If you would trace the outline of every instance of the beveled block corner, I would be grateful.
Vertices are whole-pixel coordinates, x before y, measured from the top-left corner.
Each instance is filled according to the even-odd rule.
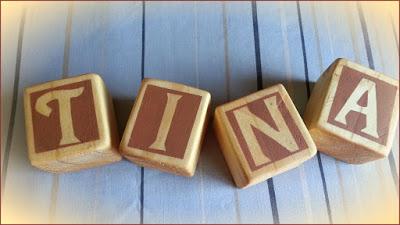
[[[209,93],[203,90],[176,83],[155,79],[144,79],[127,123],[120,146],[121,153],[129,160],[142,166],[158,169],[163,171],[185,176],[193,176],[198,160],[202,142],[206,128],[208,113],[211,97]]]
[[[52,172],[65,172],[78,170],[102,165],[118,161],[122,158],[118,151],[118,144],[119,140],[112,101],[100,76],[96,74],[85,74],[78,76],[72,77],[65,79],[52,81],[26,88],[24,92],[24,100],[26,135],[29,159],[32,165],[40,169]]]
[[[215,110],[214,121],[214,128],[224,156],[236,184],[240,188],[248,187],[261,182],[273,176],[296,167],[316,154],[316,147],[305,125],[283,85],[278,84],[220,106]]]
[[[385,157],[389,154],[395,134],[395,130],[398,122],[399,106],[399,86],[398,81],[368,68],[345,59],[336,59],[320,77],[315,86],[306,108],[304,116],[305,122],[316,144],[318,150],[329,155],[345,162],[359,164]]]

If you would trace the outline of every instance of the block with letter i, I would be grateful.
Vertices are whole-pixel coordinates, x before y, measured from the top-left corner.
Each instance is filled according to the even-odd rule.
[[[278,84],[247,96],[220,106],[216,108],[214,119],[214,128],[224,156],[235,182],[238,187],[243,188],[259,183],[275,175],[296,167],[316,154],[316,147],[307,129],[283,85]]]
[[[139,165],[157,169],[163,171],[185,176],[193,176],[199,156],[202,141],[206,127],[208,109],[210,104],[211,98],[208,92],[181,84],[154,79],[144,79],[127,123],[120,146],[120,150],[125,157]]]
[[[25,119],[28,154],[32,165],[38,168],[51,172],[65,172],[78,170],[102,165],[118,161],[122,158],[118,152],[118,144],[119,140],[112,101],[100,76],[95,74],[86,74],[65,79],[52,81],[26,88],[24,94]]]
[[[322,75],[317,82],[313,90],[304,115],[305,122],[316,144],[318,150],[340,160],[350,163],[363,163],[384,157],[389,154],[393,141],[398,120],[399,106],[399,97],[398,81],[370,69],[344,59],[336,59]]]

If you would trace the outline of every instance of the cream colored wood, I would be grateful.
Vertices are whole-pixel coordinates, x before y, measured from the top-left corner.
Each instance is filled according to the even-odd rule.
[[[182,96],[174,94],[168,93],[167,94],[167,104],[164,110],[162,120],[161,118],[161,123],[158,131],[156,139],[150,146],[150,148],[160,149],[158,150],[166,151],[165,143],[167,138],[167,134],[168,134],[177,105],[177,104],[179,100]]]
[[[393,141],[397,124],[399,111],[399,99],[398,81],[391,78],[385,75],[345,59],[337,59],[321,77],[317,82],[306,108],[304,116],[306,124],[319,150],[340,160],[350,163],[363,163],[385,157],[389,154]],[[327,122],[329,114],[331,110],[334,97],[338,91],[338,83],[344,66],[351,68],[364,74],[368,77],[374,78],[397,87],[393,108],[388,129],[388,136],[386,144],[384,145]],[[345,124],[343,119],[350,110],[364,114],[366,118],[366,127],[361,131],[372,136],[377,136],[377,114],[377,105],[376,92],[374,82],[363,78],[357,86],[336,117],[335,120]],[[368,94],[368,102],[367,107],[361,107],[357,108],[353,105],[364,93]]]
[[[121,141],[120,148],[121,153],[128,159],[133,162],[140,165],[161,170],[163,171],[185,176],[193,176],[195,172],[196,167],[200,152],[202,142],[206,128],[208,115],[208,110],[211,100],[210,94],[206,91],[181,84],[162,80],[146,78],[143,81],[137,98],[133,107],[129,118]],[[201,100],[186,148],[183,159],[176,158],[147,151],[142,149],[129,147],[128,144],[132,135],[132,131],[136,121],[138,113],[141,107],[145,91],[148,85],[152,85],[163,88],[196,95],[201,96]],[[165,110],[164,115],[166,117],[170,117],[174,110]],[[168,118],[163,118],[163,121],[168,120]],[[177,97],[175,101],[179,101]],[[171,107],[167,106],[167,108],[175,108]]]
[[[256,184],[276,175],[296,167],[316,154],[316,147],[307,129],[283,85],[279,84],[238,99],[217,107],[214,117],[214,128],[222,151],[235,182],[238,187],[243,188]],[[252,171],[240,145],[226,114],[226,112],[241,106],[247,105],[248,103],[277,92],[281,97],[286,107],[296,126],[299,130],[303,137],[305,142],[308,147],[277,161],[274,161],[254,171]],[[276,110],[270,110],[271,116],[276,123],[282,115],[277,115],[281,113]],[[246,141],[248,146],[255,146],[259,145],[255,138],[248,139]],[[266,134],[272,138],[277,135],[270,133],[264,128]],[[251,152],[254,158],[264,153],[259,153]],[[254,123],[259,120],[254,114]],[[286,146],[294,146],[294,144],[289,144],[285,143]],[[290,141],[290,138],[286,137],[285,141]],[[247,131],[241,129],[242,133]],[[263,124],[258,123],[257,127]],[[279,128],[283,125],[277,125]],[[251,135],[247,133],[246,135]]]
[[[111,97],[109,96],[104,83],[99,75],[95,74],[86,74],[65,79],[52,81],[26,88],[24,94],[25,121],[26,131],[26,135],[29,157],[32,165],[41,169],[51,172],[65,172],[78,170],[106,164],[109,163],[119,161],[121,157],[118,151],[118,141],[119,137],[116,126],[116,121]],[[32,116],[32,109],[30,99],[31,93],[78,82],[90,79],[91,84],[99,136],[98,140],[86,142],[58,148],[53,150],[37,153],[35,149]],[[73,129],[70,122],[60,121],[61,124],[65,123],[67,130]],[[65,108],[60,107],[60,110],[64,110]],[[65,118],[60,116],[60,120]],[[73,133],[72,130],[67,132]]]

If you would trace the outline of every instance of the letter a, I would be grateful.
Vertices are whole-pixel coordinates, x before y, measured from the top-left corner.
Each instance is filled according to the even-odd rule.
[[[292,152],[298,150],[298,146],[283,117],[280,111],[279,111],[275,96],[273,96],[263,101],[270,113],[272,118],[277,126],[278,130],[276,130],[263,120],[257,117],[256,115],[249,111],[248,107],[243,107],[233,112],[238,123],[242,133],[249,148],[251,154],[256,166],[258,166],[271,161],[263,152],[257,140],[252,128],[256,128],[263,133],[277,142],[289,151]]]
[[[366,115],[366,126],[361,131],[374,137],[379,138],[377,130],[377,103],[376,88],[376,84],[369,80],[363,78],[356,87],[353,92],[337,115],[335,120],[346,125],[347,125],[346,115],[351,111],[354,111]],[[368,100],[366,107],[361,106],[357,104],[357,103],[366,91]]]
[[[155,140],[150,146],[150,148],[166,151],[165,143],[168,135],[172,120],[179,100],[182,96],[174,94],[168,93],[167,94],[167,103],[165,108],[163,114],[157,136]]]
[[[74,89],[68,90],[58,90],[49,92],[39,97],[36,102],[35,106],[35,110],[44,116],[49,117],[52,111],[52,109],[47,105],[50,101],[57,100],[59,107],[60,124],[61,130],[61,139],[59,145],[63,145],[76,143],[81,141],[75,136],[73,127],[72,118],[70,99],[79,96],[83,93],[84,87]]]

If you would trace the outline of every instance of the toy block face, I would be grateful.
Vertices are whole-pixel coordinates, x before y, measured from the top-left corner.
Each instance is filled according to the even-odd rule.
[[[393,138],[398,117],[398,82],[379,73],[343,59],[339,59],[331,66],[331,70],[326,72],[323,76],[328,77],[317,82],[316,90],[312,95],[306,111],[307,124],[316,140],[317,147],[322,151],[344,161],[352,163],[362,163],[386,156],[389,152]],[[328,136],[336,136],[338,144],[332,145],[332,139]],[[320,104],[316,103],[315,98],[321,98],[321,96],[326,96],[320,100]],[[310,108],[317,108],[315,111]]]
[[[194,174],[195,169],[199,155],[201,145],[201,141],[204,134],[207,113],[210,102],[210,94],[205,91],[183,85],[170,82],[153,79],[145,79],[142,84],[137,100],[132,110],[120,147],[121,151],[127,158],[136,163],[142,165],[181,175],[190,176]]]
[[[214,123],[218,139],[227,162],[237,186],[242,187],[246,187],[263,181],[275,175],[295,167],[313,156],[316,152],[315,146],[303,122],[285,89],[282,85],[276,85],[271,87],[234,101],[218,107],[216,111]]]
[[[118,135],[115,128],[115,120],[111,101],[107,93],[103,82],[99,76],[94,74],[84,75],[50,82],[30,87],[25,90],[25,113],[27,140],[29,152],[29,156],[33,165],[42,169],[54,172],[71,171],[86,168],[119,160],[121,158],[116,151],[115,143],[117,143]]]

